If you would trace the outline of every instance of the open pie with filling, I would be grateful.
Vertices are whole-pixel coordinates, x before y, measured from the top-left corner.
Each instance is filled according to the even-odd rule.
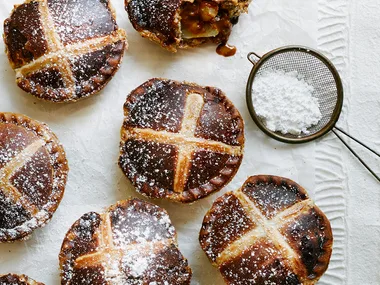
[[[239,1],[235,0],[189,0],[126,0],[126,8],[131,22],[134,27],[142,36],[158,43],[165,48],[174,52],[181,48],[194,47],[206,42],[211,42],[219,44],[218,53],[227,56],[233,55],[236,49],[227,45],[228,39],[234,24],[236,24],[241,13],[246,12],[250,1],[246,0]]]

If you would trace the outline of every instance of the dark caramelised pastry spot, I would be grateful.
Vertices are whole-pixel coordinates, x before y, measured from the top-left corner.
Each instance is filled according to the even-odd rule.
[[[169,220],[165,220],[166,214],[159,207],[148,204],[137,199],[128,200],[128,205],[118,206],[110,212],[110,216],[112,225],[112,229],[116,246],[122,246],[156,240],[157,236],[167,239],[174,238],[175,231]],[[157,224],[157,220],[163,221]]]
[[[243,126],[243,122],[240,116],[234,112],[232,112],[233,108],[227,102],[219,89],[210,89],[208,90],[218,96],[205,96],[206,101],[204,105],[196,128],[195,135],[197,137],[218,141],[231,145],[236,146],[242,145],[244,143]]]
[[[151,31],[166,45],[176,44],[177,40],[179,37],[179,24],[176,18],[177,8],[178,10],[182,1],[176,0],[129,0],[126,8],[131,22],[136,30],[140,31],[147,30]]]
[[[38,71],[27,76],[26,77],[30,82],[31,87],[30,85],[31,90],[35,92],[38,91],[38,88],[53,89],[65,88],[65,84],[63,80],[62,75],[59,69],[55,68],[47,68]]]
[[[6,275],[0,276],[0,284],[3,285],[44,285],[43,283],[37,282],[28,277],[24,275],[8,274]]]
[[[282,227],[281,231],[288,241],[290,246],[300,255],[303,263],[307,271],[308,278],[312,279],[314,278],[327,269],[327,263],[321,262],[321,258],[326,259],[326,249],[330,248],[332,243],[331,230],[329,223],[324,216],[320,215],[319,210],[313,208],[306,212],[300,215],[295,221],[291,221]],[[327,230],[328,234],[325,234]]]
[[[22,224],[27,221],[31,218],[30,214],[19,204],[14,203],[8,199],[2,194],[3,190],[1,186],[0,187],[0,229],[12,229]]]
[[[100,276],[93,275],[90,271],[82,268],[78,268],[73,272],[75,261],[78,257],[95,252],[97,250],[99,243],[98,236],[94,234],[98,231],[101,221],[100,214],[93,212],[84,215],[77,221],[74,224],[67,234],[70,238],[70,242],[64,242],[62,246],[60,256],[62,271],[62,280],[70,280],[73,278],[81,279],[79,278],[85,278],[85,280],[99,280]],[[68,253],[71,258],[64,260],[64,258]]]
[[[97,249],[99,241],[95,233],[98,229],[100,225],[101,221],[100,215],[94,212],[92,212],[84,215],[74,224],[68,234],[70,234],[71,238],[71,243],[69,244],[63,245],[62,250],[63,254],[69,251],[74,261],[77,257],[94,252]]]
[[[191,169],[190,174],[184,191],[191,189],[199,187],[209,182],[213,178],[217,179],[221,175],[220,173],[221,169],[226,165],[226,162],[232,157],[229,154],[217,153],[205,150],[199,150],[194,153],[191,162]],[[223,182],[228,181],[224,179],[220,181]]]
[[[43,32],[41,23],[40,21],[39,2],[29,2],[31,3],[26,3],[19,6],[15,10],[10,19],[7,19],[4,24],[4,32],[6,36],[4,38],[6,42],[9,56],[12,62],[13,68],[18,68],[45,54],[48,49],[46,40]]]
[[[260,285],[272,284],[285,285],[300,285],[302,284],[291,270],[287,268],[277,250],[272,242],[263,239],[243,252],[238,256],[220,266],[220,270],[225,280],[232,285],[253,285],[251,284]]]
[[[122,57],[125,46],[124,41],[120,41],[104,47],[104,48],[96,51],[78,56],[69,57],[70,63],[75,81],[75,92],[78,97],[83,97],[103,87],[113,76],[117,70]]]
[[[255,223],[248,217],[242,205],[236,197],[231,193],[229,193],[216,200],[214,204],[213,209],[208,215],[207,219],[204,220],[201,231],[207,233],[200,241],[202,247],[212,261],[216,261],[217,257],[225,248],[250,230],[256,227]]]
[[[61,40],[65,45],[80,41],[84,41],[93,38],[107,35],[114,31],[118,28],[114,19],[111,11],[109,8],[109,0],[47,0],[49,9],[55,24],[55,28]]]
[[[125,105],[128,110],[127,118],[124,123],[124,127],[149,128],[159,131],[179,132],[184,114],[184,108],[187,94],[186,87],[174,81],[165,81],[153,79],[140,86],[131,93],[130,98]]]
[[[121,167],[131,180],[132,179],[138,185],[147,183],[162,189],[166,189],[168,191],[173,191],[175,164],[177,153],[177,148],[172,145],[161,144],[153,142],[148,142],[137,140],[128,140],[122,148],[123,150],[119,160],[119,163]],[[151,193],[151,195],[159,197],[160,193]]]
[[[188,269],[188,263],[179,250],[173,243],[169,246],[165,246],[165,248],[155,255],[151,260],[149,268],[146,272],[146,277],[144,278],[145,284],[164,284],[183,285],[188,284],[191,277],[191,274]]]
[[[13,124],[6,124],[0,122],[0,168],[4,166],[7,163],[21,151],[38,138],[34,133],[28,131],[21,127],[17,126]]]
[[[40,150],[35,153],[26,164],[13,175],[10,180],[11,184],[27,197],[30,202],[31,202],[39,208],[40,208],[47,203],[52,191],[53,187],[53,168],[50,162],[50,158],[45,148],[43,146]]]
[[[270,219],[276,215],[277,213],[282,211],[303,200],[308,199],[307,195],[302,191],[295,185],[291,185],[283,181],[284,182],[279,184],[275,181],[270,181],[264,182],[260,181],[262,182],[254,183],[249,182],[244,185],[242,190],[255,204],[268,219]]]
[[[104,269],[102,265],[98,265],[96,266],[90,266],[82,268],[74,268],[70,280],[70,284],[85,285],[106,285],[110,284],[106,281],[104,274]]]

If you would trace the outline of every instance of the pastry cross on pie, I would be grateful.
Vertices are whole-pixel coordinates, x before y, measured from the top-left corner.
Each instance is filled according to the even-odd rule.
[[[200,234],[200,242],[203,249],[213,264],[219,268],[227,284],[284,284],[288,285],[315,284],[327,268],[332,250],[332,235],[330,223],[325,216],[308,196],[305,190],[293,182],[283,178],[271,176],[256,176],[248,179],[242,188],[237,191],[225,194],[215,202],[211,210],[206,214]]]
[[[107,280],[124,275],[120,267],[120,261],[124,259],[124,256],[128,255],[128,251],[137,251],[142,252],[146,251],[152,254],[156,254],[166,246],[168,246],[175,242],[171,239],[160,241],[148,241],[142,244],[136,244],[132,243],[128,245],[122,245],[124,247],[116,246],[113,236],[111,223],[109,214],[107,213],[102,216],[102,223],[100,229],[100,233],[99,244],[97,252],[78,257],[75,261],[75,268],[83,268],[103,266],[105,270],[105,279]]]
[[[74,224],[67,234],[63,243],[60,255],[60,262],[62,273],[62,284],[68,285],[103,284],[164,284],[164,281],[174,285],[190,285],[191,272],[186,260],[180,252],[177,246],[175,230],[171,223],[166,211],[154,205],[138,199],[131,200],[119,202],[108,209],[105,214],[90,213],[83,216]]]
[[[25,116],[11,113],[0,113],[0,242],[20,240],[29,237],[33,230],[46,224],[51,218],[60,203],[64,192],[68,170],[68,166],[64,150],[57,138],[46,125],[33,120]]]
[[[115,14],[108,1],[95,0],[88,8],[87,13],[81,5],[87,6],[87,0],[80,0],[76,2],[71,2],[67,0],[27,0],[24,4],[16,7],[11,17],[5,21],[5,40],[11,65],[15,70],[18,85],[26,91],[40,98],[57,102],[75,101],[84,97],[94,94],[104,87],[118,69],[126,43],[126,35],[124,30],[117,28],[115,21]],[[84,21],[79,28],[75,21],[80,21],[79,16],[92,23],[104,18],[103,26],[108,28],[112,24],[115,28],[104,31],[95,29],[91,32]],[[26,37],[30,37],[22,49],[14,47],[21,44],[17,41],[15,27]],[[36,26],[34,31],[29,31],[22,25],[27,25],[29,21]],[[32,56],[25,56],[26,51],[31,51]],[[31,21],[32,17],[38,17],[36,21]],[[41,37],[40,41],[36,40],[37,34]],[[65,17],[72,17],[72,19],[65,19]],[[98,17],[98,19],[91,19],[91,17]],[[77,11],[73,5],[77,5]]]
[[[151,115],[154,122],[145,124],[137,116],[145,117],[151,107],[143,108],[129,106],[136,103],[166,105],[162,107],[167,108],[165,99],[159,98],[162,102],[149,102],[151,96],[147,94],[139,94],[139,88],[131,94],[127,100],[125,112],[126,118],[122,131],[121,156],[120,165],[124,171],[141,192],[155,198],[165,197],[182,202],[191,202],[218,190],[232,178],[242,160],[244,139],[243,132],[243,123],[240,115],[231,103],[221,94],[214,90],[208,91],[200,87],[169,81],[154,79],[144,84],[148,85],[153,84],[152,91],[155,85],[163,87],[161,91],[173,96],[172,101],[176,102],[174,107],[177,118],[172,118],[168,115],[162,115],[163,110],[159,110],[157,114]],[[165,157],[169,152],[172,168],[171,185],[165,190],[160,189],[155,193],[146,193],[139,183],[140,179],[132,176],[132,164],[137,163],[142,157],[146,156],[146,161],[139,164],[153,164],[148,161],[157,154],[143,151],[143,147],[137,146],[135,150],[138,154],[135,158],[131,158],[130,149],[124,149],[131,141],[147,145],[153,144],[152,149],[157,146],[163,146],[168,148],[162,154],[157,153],[158,160],[161,155]],[[147,182],[147,188],[161,187],[155,184],[155,173],[167,170],[164,165],[157,164],[155,169],[145,169],[140,175],[152,175],[152,182]],[[187,187],[190,176],[195,180],[199,180],[203,173],[207,172],[207,163],[217,170],[211,175],[207,176],[194,187]],[[156,118],[167,116],[168,124],[174,124],[176,130]],[[199,166],[199,172],[194,174],[192,172],[197,162]],[[225,158],[224,163],[213,157],[221,156]],[[196,154],[206,153],[210,158],[205,155],[197,158]],[[145,90],[146,86],[142,85],[141,89]],[[215,129],[213,124],[218,125]]]
[[[185,185],[186,179],[189,174],[190,160],[192,153],[197,149],[205,149],[221,153],[239,156],[242,154],[242,150],[240,146],[232,146],[216,141],[195,138],[194,133],[199,116],[204,104],[202,96],[198,94],[189,94],[186,101],[182,128],[178,134],[169,133],[165,131],[156,131],[148,129],[129,129],[125,134],[128,139],[133,138],[178,146],[178,156],[175,174],[174,185],[174,191],[178,193],[182,192]]]

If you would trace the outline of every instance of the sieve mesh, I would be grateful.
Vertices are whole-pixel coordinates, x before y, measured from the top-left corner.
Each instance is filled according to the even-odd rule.
[[[338,106],[341,102],[340,97],[342,91],[340,79],[335,69],[327,59],[314,51],[308,49],[296,48],[283,48],[272,52],[263,57],[257,64],[253,74],[250,78],[251,81],[250,88],[255,85],[254,78],[267,70],[282,70],[287,72],[296,71],[303,76],[305,81],[309,84],[314,87],[314,91],[312,95],[318,99],[322,118],[318,124],[309,128],[309,134],[299,134],[301,135],[283,134],[279,132],[266,131],[275,133],[276,135],[285,139],[304,139],[314,137],[320,132],[329,124],[333,125],[339,116],[341,108]],[[256,116],[256,122],[261,123],[262,127],[266,128],[262,119]],[[249,96],[252,96],[251,91]]]

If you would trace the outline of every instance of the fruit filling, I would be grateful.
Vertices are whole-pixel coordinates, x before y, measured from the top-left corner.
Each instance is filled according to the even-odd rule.
[[[232,25],[228,10],[222,8],[220,4],[216,2],[207,0],[206,1],[196,0],[193,3],[189,2],[185,2],[182,7],[181,14],[181,18],[182,38],[184,39],[209,38],[213,37],[219,42],[227,42],[229,36],[231,32]]]

